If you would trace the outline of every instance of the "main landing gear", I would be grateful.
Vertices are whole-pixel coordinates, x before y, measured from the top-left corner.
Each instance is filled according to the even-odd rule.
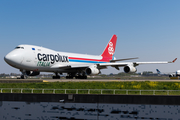
[[[60,77],[57,72],[56,74],[55,72],[55,76],[52,76],[53,79],[60,79]]]
[[[83,76],[75,76],[76,79],[87,79],[87,76],[85,75]]]
[[[87,76],[75,76],[75,80],[76,79],[87,79]],[[66,76],[66,79],[73,79],[74,77],[72,76]]]
[[[67,74],[66,79],[73,79],[75,76],[75,79],[87,79],[87,77],[85,73],[81,74],[77,73],[79,74],[73,73],[68,73],[68,76]],[[59,77],[58,73],[54,73],[56,74],[53,76],[52,75],[52,79],[60,79],[60,75]]]
[[[69,72],[67,77],[66,75],[66,79],[73,79],[75,76],[75,79],[87,79],[87,77],[85,73],[83,74],[70,73]]]
[[[74,78],[76,73],[68,73],[68,76],[67,74],[66,79],[73,79],[73,76]]]

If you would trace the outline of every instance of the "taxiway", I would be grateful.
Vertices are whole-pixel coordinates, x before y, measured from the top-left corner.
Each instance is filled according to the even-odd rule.
[[[146,81],[163,82],[180,82],[180,80],[179,79],[175,80],[173,79],[172,81],[171,79],[167,80],[156,80],[152,79],[151,81],[151,79],[137,80],[132,80],[134,79],[130,80],[125,80],[109,79],[84,79],[86,80],[82,79],[0,79],[0,83],[29,83],[44,82],[126,82],[137,81],[141,82]]]

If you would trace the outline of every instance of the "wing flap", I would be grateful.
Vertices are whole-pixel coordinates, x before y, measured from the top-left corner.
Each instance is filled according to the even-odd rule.
[[[100,66],[117,66],[122,67],[132,63],[133,62],[121,63],[117,62],[115,63],[101,63],[97,65]]]
[[[128,58],[122,59],[110,60],[110,62],[123,61],[127,60],[138,59],[138,57],[134,58]]]

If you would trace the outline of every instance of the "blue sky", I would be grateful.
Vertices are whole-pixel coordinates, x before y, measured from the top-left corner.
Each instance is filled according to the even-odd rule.
[[[180,6],[180,0],[103,0],[52,0],[54,1],[46,0],[17,0],[19,1],[11,0],[0,0],[0,39],[1,43],[0,52],[0,73],[19,73],[19,70],[11,67],[4,62],[4,56],[18,45],[21,44],[27,44],[38,45],[60,51],[89,54],[96,55],[100,55],[113,34],[117,34],[118,38],[115,55],[117,59],[132,57],[139,57],[139,59],[134,61],[170,61],[177,57],[178,59],[175,64],[166,64],[142,65],[137,67],[137,72],[148,71],[153,71],[154,73],[157,67],[162,72],[174,72],[180,68],[179,52],[180,38]],[[102,70],[102,73],[114,73],[123,72],[123,67],[119,72],[113,68]]]

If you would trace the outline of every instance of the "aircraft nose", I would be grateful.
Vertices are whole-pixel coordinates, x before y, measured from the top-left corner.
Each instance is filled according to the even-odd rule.
[[[9,65],[13,66],[17,64],[20,64],[22,61],[22,57],[18,54],[15,53],[15,52],[11,52],[7,54],[4,58],[4,59]]]
[[[9,53],[10,54],[7,54],[4,58],[4,59],[6,62],[7,63],[10,65],[13,65],[13,55]]]
[[[4,58],[4,59],[7,63],[11,63],[13,60],[13,56],[11,54],[7,54]]]

